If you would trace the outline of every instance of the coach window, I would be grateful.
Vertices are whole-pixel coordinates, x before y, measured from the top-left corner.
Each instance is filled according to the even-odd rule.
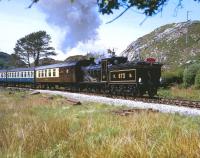
[[[42,79],[44,76],[44,71],[42,69],[41,74]]]
[[[69,74],[69,69],[66,69],[66,73]]]
[[[51,69],[47,70],[50,72],[48,74],[50,78],[51,76]]]
[[[48,77],[47,76],[46,70],[42,70],[44,71],[44,77]]]
[[[53,69],[53,77],[57,76],[56,75],[56,69]]]
[[[43,76],[45,79],[46,75],[46,70],[43,70]]]

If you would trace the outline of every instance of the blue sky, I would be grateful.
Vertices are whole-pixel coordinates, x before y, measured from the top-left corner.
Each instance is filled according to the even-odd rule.
[[[30,9],[26,9],[30,2],[30,0],[19,0],[21,1],[13,0],[10,1],[4,0],[0,2],[0,50],[9,53],[13,53],[13,49],[17,40],[25,35],[35,31],[42,30],[46,30],[52,37],[52,44],[56,49],[58,53],[57,59],[63,59],[68,56],[78,54],[83,54],[95,50],[105,50],[109,48],[114,48],[118,54],[126,48],[131,42],[144,35],[151,32],[156,28],[163,25],[170,23],[181,22],[186,20],[187,11],[190,11],[189,15],[189,19],[194,20],[200,20],[200,4],[191,0],[183,0],[183,8],[175,11],[178,1],[179,0],[169,0],[168,4],[164,8],[163,12],[156,15],[152,17],[148,17],[142,25],[139,24],[145,19],[145,15],[138,13],[139,11],[134,8],[125,13],[124,15],[115,21],[109,24],[105,23],[111,20],[119,14],[121,10],[110,16],[104,15],[105,16],[100,15],[102,23],[98,30],[98,37],[96,41],[90,42],[86,44],[80,44],[75,48],[70,48],[64,51],[60,49],[60,44],[62,40],[62,33],[57,27],[53,27],[48,24],[45,19],[46,15],[39,10],[38,11],[37,5]]]

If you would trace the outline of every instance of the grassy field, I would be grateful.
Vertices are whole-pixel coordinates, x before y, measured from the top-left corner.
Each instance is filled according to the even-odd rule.
[[[200,117],[189,117],[151,112],[143,111],[134,113],[128,116],[119,116],[111,112],[114,110],[119,110],[126,107],[118,107],[108,106],[103,104],[87,103],[77,106],[69,105],[65,98],[58,96],[49,96],[40,94],[32,96],[25,94],[28,92],[16,92],[9,94],[9,92],[0,90],[0,158],[9,157],[43,157],[50,158],[59,157],[86,158],[90,157],[93,158],[148,157],[200,157]]]
[[[200,90],[193,88],[179,88],[175,86],[176,87],[171,87],[168,89],[160,89],[158,92],[159,96],[167,98],[174,98],[172,99],[176,98],[190,100],[195,100],[200,101]]]

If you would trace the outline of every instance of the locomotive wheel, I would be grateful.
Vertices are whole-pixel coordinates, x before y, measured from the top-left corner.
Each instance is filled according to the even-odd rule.
[[[151,88],[149,88],[148,93],[149,97],[152,98],[157,94],[157,88],[153,87]]]

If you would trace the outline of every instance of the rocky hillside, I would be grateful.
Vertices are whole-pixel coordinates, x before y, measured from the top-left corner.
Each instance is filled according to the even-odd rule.
[[[183,65],[190,62],[195,60],[200,59],[200,21],[191,21],[187,22],[177,23],[170,24],[163,26],[144,36],[131,43],[122,53],[123,56],[127,56],[129,60],[135,60],[139,58],[155,57],[159,61],[164,63],[166,68],[171,68]]]

